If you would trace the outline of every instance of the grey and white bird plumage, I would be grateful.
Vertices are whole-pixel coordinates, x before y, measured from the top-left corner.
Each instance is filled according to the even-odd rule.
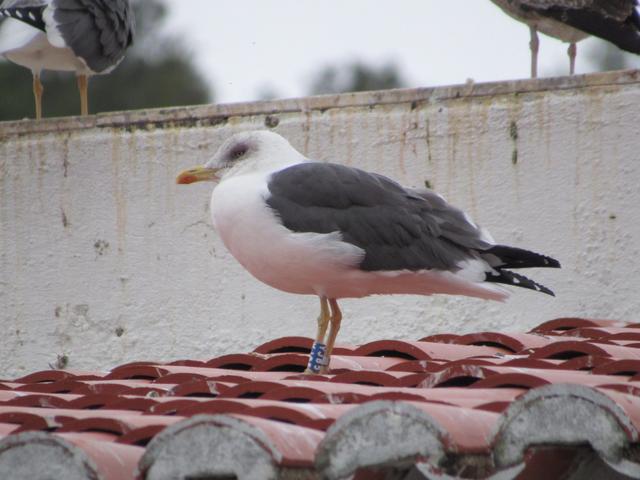
[[[81,97],[81,111],[85,116],[88,112],[87,86],[88,76],[110,73],[122,60],[128,47],[132,44],[134,33],[134,17],[128,0],[6,0],[0,4],[0,15],[18,20],[32,27],[33,33],[25,42],[1,52],[8,59],[31,70],[34,78],[34,94],[36,105],[36,117],[41,118],[41,105],[42,87],[40,77],[42,70],[72,71],[76,73]]]
[[[575,73],[576,43],[591,35],[596,36],[612,43],[625,51],[640,54],[640,16],[638,12],[638,0],[490,0],[510,16],[530,26],[531,70],[531,77],[537,77],[537,58],[539,43],[537,31],[570,44],[568,51],[570,62],[570,74]]]
[[[451,205],[431,190],[405,188],[387,177],[344,165],[311,161],[294,149],[283,137],[268,131],[238,133],[225,142],[206,165],[186,170],[178,175],[177,183],[184,184],[200,181],[217,182],[211,197],[211,210],[213,222],[224,244],[236,259],[256,278],[273,287],[291,293],[315,295],[320,298],[321,311],[315,345],[325,348],[324,363],[310,361],[309,370],[315,371],[326,368],[342,317],[336,300],[378,294],[442,294],[461,295],[504,301],[510,293],[497,284],[513,285],[553,295],[551,290],[508,269],[535,267],[559,267],[559,263],[552,258],[517,248],[496,244],[488,233],[473,223],[465,213]],[[325,342],[328,322],[332,327]]]

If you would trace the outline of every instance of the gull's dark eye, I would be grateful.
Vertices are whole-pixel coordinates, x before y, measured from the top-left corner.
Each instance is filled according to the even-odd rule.
[[[230,153],[230,156],[231,160],[237,160],[244,156],[246,153],[248,149],[247,145],[243,144],[239,144],[234,146]]]

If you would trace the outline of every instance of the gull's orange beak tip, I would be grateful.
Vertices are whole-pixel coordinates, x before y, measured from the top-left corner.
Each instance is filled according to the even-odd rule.
[[[179,174],[176,178],[176,184],[189,184],[193,183],[197,181],[197,177],[187,172],[184,172]]]

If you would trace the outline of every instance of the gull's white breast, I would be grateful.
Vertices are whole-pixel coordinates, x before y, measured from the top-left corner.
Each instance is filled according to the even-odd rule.
[[[320,234],[314,233],[296,233],[286,229],[265,201],[269,196],[264,174],[244,174],[225,179],[214,189],[211,200],[211,210],[213,222],[224,244],[241,265],[259,280],[275,288],[292,293],[326,295],[333,293],[328,290],[351,272],[357,271],[357,266],[365,253],[362,249],[342,241],[339,233]]]

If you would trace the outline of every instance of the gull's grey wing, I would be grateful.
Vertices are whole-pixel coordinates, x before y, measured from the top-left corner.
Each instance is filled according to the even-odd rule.
[[[464,247],[477,250],[485,250],[491,247],[492,243],[491,241],[479,226],[472,222],[468,216],[461,210],[451,205],[440,195],[429,189],[407,189],[412,193],[422,198],[428,205],[440,227],[442,236]]]
[[[633,53],[640,54],[640,16],[637,9],[638,5],[637,0],[510,0],[510,4],[517,4],[520,9],[526,12],[535,12],[542,16],[548,17],[582,31],[608,41],[622,49]]]
[[[480,259],[486,261],[485,281],[512,285],[554,295],[551,290],[521,275],[509,271],[504,268],[547,267],[560,267],[556,260],[527,250],[489,243],[481,229],[470,221],[462,211],[448,204],[443,198],[431,191],[406,189],[387,177],[336,164],[302,163],[274,173],[268,180],[268,194],[265,201],[286,228],[294,232],[312,232],[324,234],[339,232],[343,240],[364,250],[365,254],[358,268],[367,271],[417,270],[428,269],[458,271],[465,260]]]
[[[521,268],[544,267],[559,268],[559,263],[553,258],[523,249],[504,245],[494,244],[488,233],[475,223],[461,210],[451,205],[441,196],[429,189],[410,190],[428,202],[435,218],[437,218],[442,232],[442,236],[458,244],[475,251],[493,268]]]
[[[621,49],[636,54],[640,54],[640,16],[637,10],[633,10],[632,14],[623,21],[619,21],[612,17],[604,16],[596,12],[589,10],[575,10],[561,11],[554,9],[548,11],[548,15],[573,27],[603,39],[615,45]]]
[[[572,10],[589,10],[602,16],[609,17],[623,23],[632,13],[637,4],[637,0],[516,0],[516,3],[520,3],[524,7],[542,10],[556,8]]]
[[[304,163],[273,174],[268,183],[270,195],[266,200],[286,228],[295,232],[310,232],[323,233],[340,232],[344,241],[362,248],[366,252],[360,268],[367,271],[386,270],[414,270],[427,269],[458,270],[460,261],[475,257],[469,249],[489,246],[481,240],[481,232],[467,221],[462,212],[449,206],[439,197],[432,193],[425,196],[404,188],[395,182],[383,176],[336,164]]]
[[[53,11],[52,17],[57,29],[68,47],[79,57],[83,59],[89,68],[96,73],[104,73],[109,71],[118,64],[123,57],[127,48],[132,44],[134,33],[134,17],[128,0],[52,0],[51,7]]]

